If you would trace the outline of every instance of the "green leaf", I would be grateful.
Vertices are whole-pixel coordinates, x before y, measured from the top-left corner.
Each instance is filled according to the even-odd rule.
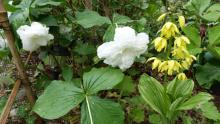
[[[78,42],[74,49],[74,52],[78,53],[80,55],[90,55],[96,53],[96,49],[94,45],[92,44],[79,42],[79,44]]]
[[[94,11],[86,10],[82,12],[76,12],[76,17],[77,23],[84,27],[85,28],[90,28],[94,26],[102,26],[104,24],[111,24],[111,20],[110,22],[109,18],[101,16],[96,12]]]
[[[176,78],[170,82],[167,87],[167,91],[166,91],[171,97],[172,95],[172,99],[174,100],[180,98],[178,97],[182,97],[186,96],[191,95],[193,90],[194,84],[195,83],[191,80],[179,80]]]
[[[138,123],[139,123],[143,122],[145,118],[145,114],[143,109],[139,108],[134,108],[130,110],[132,111],[128,114],[131,116],[132,120]]]
[[[55,17],[51,15],[50,15],[46,17],[41,19],[41,20],[39,21],[47,26],[58,26],[58,25],[57,21]]]
[[[71,67],[66,67],[62,69],[62,75],[65,81],[71,81],[73,77],[73,71]]]
[[[147,75],[148,74],[143,74],[140,79],[139,82],[140,82],[138,86],[139,90],[140,93],[143,98],[151,108],[157,112],[162,115],[166,115],[166,113],[168,110],[168,108],[170,105],[171,104],[163,86],[155,79],[154,78]]]
[[[161,124],[161,120],[160,115],[156,114],[153,114],[149,116],[149,122],[152,124]]]
[[[55,119],[60,117],[66,114],[72,109],[82,102],[85,97],[82,89],[75,87],[73,83],[71,83],[60,81],[53,81],[46,89],[43,94],[39,97],[34,106],[33,111],[35,112],[43,118],[50,119]]]
[[[124,76],[124,75],[121,70],[117,69],[107,68],[102,68],[96,69],[98,68],[93,68],[90,72],[84,73],[83,78],[83,84],[84,88],[87,93],[92,94],[96,93],[101,90],[106,90],[111,89],[123,80]]]
[[[192,97],[188,100],[182,104],[181,104],[179,108],[178,106],[178,110],[189,110],[199,106],[200,105],[201,105],[207,102],[212,99],[214,98],[209,94],[205,92],[200,92],[200,93]]]
[[[204,64],[206,65],[201,65],[197,67],[195,77],[196,75],[196,80],[198,81],[199,85],[204,87],[205,88],[209,89],[215,81],[220,81],[220,66],[218,65],[213,65],[209,63]]]
[[[211,45],[220,45],[220,24],[218,25],[208,29],[208,33],[209,43]]]
[[[124,124],[124,113],[119,103],[115,103],[109,100],[104,99],[100,99],[100,98],[93,96],[89,96],[91,97],[87,97],[85,101],[83,103],[81,109],[81,124]]]
[[[50,5],[57,6],[61,5],[64,1],[65,0],[35,0],[31,6],[34,8],[37,6],[43,6]]]
[[[7,101],[7,97],[6,96],[2,96],[1,98],[0,96],[0,115],[3,110]]]
[[[112,41],[114,38],[115,30],[116,26],[112,24],[112,25],[109,26],[105,32],[105,33],[103,37],[103,41],[106,42]]]
[[[22,0],[19,5],[16,6],[16,8],[19,8],[23,10],[29,9],[33,0]]]
[[[183,116],[183,124],[192,124],[193,120],[191,117],[187,116]]]
[[[119,91],[121,91],[123,96],[127,96],[131,94],[131,93],[135,91],[135,86],[131,77],[132,76],[125,76],[122,82],[121,82],[114,88],[119,89],[121,90]]]
[[[22,25],[24,25],[29,15],[29,10],[19,10],[11,14],[11,16],[9,18],[10,22],[15,28],[16,29],[20,27]]]
[[[185,34],[190,40],[191,43],[189,43],[195,46],[198,47],[202,46],[201,45],[201,40],[198,28],[195,27],[191,25],[187,25],[189,26],[186,26],[182,29]]]
[[[210,5],[211,0],[191,0],[183,7],[185,8],[189,11],[196,13],[198,13],[199,15],[203,14],[201,13],[205,11],[204,10]]]
[[[116,13],[113,15],[113,24],[124,24],[134,21],[129,18],[129,17],[122,15],[120,15]]]
[[[200,107],[202,112],[202,115],[209,119],[216,121],[220,120],[220,114],[217,108],[214,104],[213,102],[209,102],[205,103]]]
[[[220,16],[220,4],[215,4],[211,6],[206,10],[205,14],[204,12],[202,17],[207,20],[210,21],[215,21],[219,20]]]

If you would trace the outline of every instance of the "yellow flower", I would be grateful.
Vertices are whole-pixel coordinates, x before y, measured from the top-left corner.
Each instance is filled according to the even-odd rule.
[[[175,37],[174,46],[177,47],[182,47],[186,48],[186,44],[190,44],[190,40],[186,37],[182,35],[183,36],[177,37]]]
[[[166,50],[167,44],[167,40],[166,39],[161,37],[157,37],[153,42],[156,50],[159,52],[163,49]]]
[[[189,56],[185,57],[185,61],[184,59],[181,64],[184,69],[189,69],[189,68],[191,65],[194,59],[195,61],[196,59],[196,57],[192,55],[187,55]]]
[[[160,15],[157,20],[157,21],[161,21],[164,20],[165,16],[166,18],[167,13],[163,13],[165,14]]]
[[[153,70],[158,67],[161,63],[161,60],[155,57],[152,57],[148,59],[147,62],[153,60],[154,60],[152,64],[152,70]]]
[[[165,61],[160,64],[158,68],[158,71],[162,72],[167,71],[168,76],[169,75],[173,75],[173,72],[179,72],[179,70],[181,67],[181,66],[177,61],[173,60],[167,60],[169,61]]]
[[[185,57],[190,55],[188,51],[187,52],[186,48],[182,47],[175,48],[174,46],[174,50],[172,52],[172,56],[174,56],[179,59],[184,59]]]
[[[186,80],[187,78],[185,74],[186,73],[179,73],[177,76],[178,79],[181,80]]]
[[[161,34],[162,38],[163,36],[167,38],[170,38],[171,36],[175,37],[176,33],[179,33],[179,31],[177,27],[174,23],[170,22],[166,22],[163,26],[161,30]]]
[[[181,28],[183,28],[185,25],[185,20],[184,16],[178,16],[178,21]]]

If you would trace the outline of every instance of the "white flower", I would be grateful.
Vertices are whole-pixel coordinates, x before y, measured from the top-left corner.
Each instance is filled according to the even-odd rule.
[[[17,32],[20,37],[22,41],[23,47],[24,50],[31,51],[31,52],[36,50],[41,46],[46,46],[49,40],[51,40],[55,37],[53,35],[49,34],[49,28],[48,28],[45,26],[37,22],[34,22],[30,25],[32,26],[25,25],[18,28]]]
[[[138,57],[146,51],[148,46],[147,45],[149,42],[149,38],[147,34],[145,33],[138,33],[136,36],[135,30],[129,27],[123,27],[121,28],[116,28],[115,32],[114,41],[107,42],[98,47],[97,52],[99,58],[104,59],[104,63],[108,64],[114,67],[118,66],[123,71],[131,67],[134,62],[135,58]]]

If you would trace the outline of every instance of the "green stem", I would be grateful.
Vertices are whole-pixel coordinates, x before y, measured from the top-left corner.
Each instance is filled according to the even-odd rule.
[[[92,117],[90,105],[88,99],[87,95],[86,97],[86,101],[89,114],[91,124],[95,124],[93,122],[93,118]]]

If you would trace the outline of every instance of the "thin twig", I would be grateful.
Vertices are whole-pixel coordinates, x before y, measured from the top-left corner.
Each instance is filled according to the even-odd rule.
[[[0,120],[0,124],[6,124],[7,120],[9,114],[14,101],[18,92],[21,82],[21,81],[19,78],[15,83],[15,84],[10,95],[4,108],[1,115]]]

